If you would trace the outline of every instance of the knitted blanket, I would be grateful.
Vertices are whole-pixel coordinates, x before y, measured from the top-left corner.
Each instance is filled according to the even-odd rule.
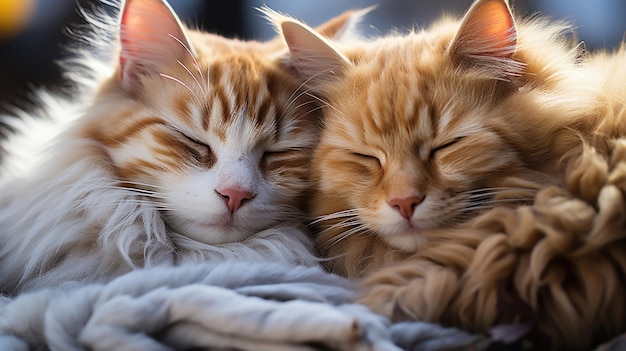
[[[198,349],[221,350],[399,350],[403,348],[418,350],[447,350],[485,344],[485,338],[427,323],[405,323],[394,325],[360,305],[351,303],[355,290],[351,283],[337,276],[329,274],[316,267],[293,266],[282,263],[230,262],[191,264],[175,267],[159,267],[134,271],[105,284],[72,284],[52,289],[39,290],[13,298],[3,297],[0,301],[0,350],[179,350]]]

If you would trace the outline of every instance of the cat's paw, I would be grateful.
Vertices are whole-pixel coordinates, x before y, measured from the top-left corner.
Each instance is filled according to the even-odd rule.
[[[438,321],[443,315],[460,286],[459,275],[454,271],[425,260],[410,260],[400,264],[385,268],[373,273],[361,282],[361,286],[363,290],[362,294],[355,301],[365,305],[373,311],[385,316],[394,322],[409,320]]]

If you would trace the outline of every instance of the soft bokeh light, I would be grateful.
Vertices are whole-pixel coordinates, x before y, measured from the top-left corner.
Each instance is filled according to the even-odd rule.
[[[0,0],[0,39],[5,39],[10,38],[20,33],[29,23],[32,17],[35,6],[36,0]]]

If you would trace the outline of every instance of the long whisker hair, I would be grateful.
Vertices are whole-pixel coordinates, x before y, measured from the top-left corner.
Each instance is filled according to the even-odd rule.
[[[332,230],[341,229],[338,234],[329,239],[328,244],[331,246],[335,245],[349,237],[356,234],[363,235],[377,235],[374,231],[364,225],[358,215],[361,209],[356,208],[354,209],[348,209],[320,216],[310,222],[310,226],[321,226],[320,233],[324,233]]]
[[[202,81],[203,80],[204,80],[203,74],[199,64],[195,56],[191,50],[191,48],[187,46],[184,42],[175,36],[171,34],[168,35],[171,37],[179,43],[185,50],[194,62],[194,66],[199,74]],[[195,75],[191,73],[191,71],[183,64],[179,61],[178,62],[182,67],[186,69],[198,85],[204,96],[206,93],[203,87],[199,82]]]
[[[485,211],[492,209],[499,206],[517,206],[532,203],[536,194],[541,187],[534,183],[530,182],[523,186],[508,186],[480,188],[461,192],[452,197],[452,203],[449,209],[451,213],[455,213],[450,218],[452,224],[460,224],[468,221]]]

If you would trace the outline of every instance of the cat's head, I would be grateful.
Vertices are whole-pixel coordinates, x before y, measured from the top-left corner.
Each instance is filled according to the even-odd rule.
[[[280,60],[286,49],[279,39],[263,43],[234,40],[185,28],[167,3],[161,0],[126,0],[121,11],[120,51],[116,73],[100,89],[87,117],[82,122],[83,135],[96,141],[122,185],[152,201],[161,209],[166,223],[176,232],[205,243],[216,244],[242,240],[254,233],[298,216],[303,194],[308,184],[308,174],[312,148],[318,137],[320,120],[318,103],[308,98],[302,84]],[[345,22],[350,19],[349,13],[330,21],[318,30],[330,36],[341,31]]]
[[[528,70],[540,69],[522,60],[522,53],[518,51],[518,33],[515,21],[507,2],[503,0],[477,0],[462,21],[444,20],[428,30],[401,36],[392,36],[353,45],[338,46],[296,21],[286,21],[280,25],[295,67],[326,103],[324,132],[313,161],[313,175],[317,189],[311,205],[311,213],[320,225],[319,241],[322,248],[339,243],[350,236],[378,236],[392,246],[408,251],[416,250],[428,230],[448,227],[464,221],[495,205],[528,201],[534,194],[536,186],[525,182],[540,177],[527,167],[534,162],[544,162],[537,170],[556,161],[541,149],[549,149],[551,127],[554,131],[559,120],[556,116],[535,115],[532,96],[537,90],[546,89],[543,82],[526,83],[540,74],[529,74]]]

